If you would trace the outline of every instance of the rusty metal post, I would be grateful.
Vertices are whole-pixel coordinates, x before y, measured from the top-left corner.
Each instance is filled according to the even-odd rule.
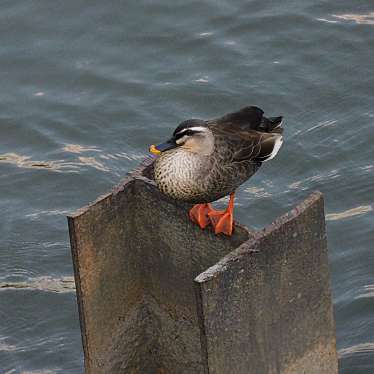
[[[289,213],[261,231],[253,232],[238,225],[232,238],[218,237],[208,230],[203,231],[189,222],[187,215],[189,205],[177,203],[167,198],[158,191],[152,179],[152,162],[146,161],[140,168],[129,174],[119,187],[68,217],[84,352],[86,374],[270,374],[274,373],[295,374],[338,374],[335,341],[335,331],[331,300],[322,195],[315,193]]]

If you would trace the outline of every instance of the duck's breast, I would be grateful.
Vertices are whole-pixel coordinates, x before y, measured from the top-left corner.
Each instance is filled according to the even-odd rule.
[[[164,193],[177,200],[192,201],[197,200],[206,194],[206,177],[209,170],[209,158],[181,150],[176,150],[163,153],[155,162],[155,180],[159,189]]]

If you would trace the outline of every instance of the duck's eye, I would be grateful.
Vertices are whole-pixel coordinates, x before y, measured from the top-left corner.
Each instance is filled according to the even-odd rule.
[[[190,130],[186,130],[180,133],[176,134],[176,138],[179,139],[180,139],[186,136],[192,136],[194,133],[194,131]]]

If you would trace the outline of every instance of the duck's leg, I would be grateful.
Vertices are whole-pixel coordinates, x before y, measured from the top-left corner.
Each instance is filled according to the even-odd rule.
[[[189,212],[189,216],[191,220],[192,221],[200,226],[200,228],[205,229],[211,222],[208,215],[211,209],[210,204],[203,203],[205,204],[197,204],[192,207]]]
[[[208,215],[214,228],[216,234],[222,233],[226,235],[231,236],[233,231],[234,222],[233,218],[233,214],[234,202],[235,192],[231,192],[229,203],[227,209],[224,211],[215,211],[213,210],[208,213]]]

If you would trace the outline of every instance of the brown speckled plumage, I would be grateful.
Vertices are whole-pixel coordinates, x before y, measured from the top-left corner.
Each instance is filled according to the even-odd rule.
[[[209,154],[203,154],[199,152],[192,152],[179,145],[162,153],[155,161],[155,180],[160,190],[174,199],[186,201],[192,203],[203,203],[215,201],[231,193],[255,173],[264,161],[273,157],[280,147],[282,139],[281,117],[267,118],[263,116],[263,111],[256,107],[246,107],[237,112],[229,114],[215,120],[202,121],[198,120],[185,121],[175,129],[173,137],[170,141],[175,141],[180,134],[188,134],[188,129],[202,129],[202,132],[190,136],[213,136],[214,144]]]

